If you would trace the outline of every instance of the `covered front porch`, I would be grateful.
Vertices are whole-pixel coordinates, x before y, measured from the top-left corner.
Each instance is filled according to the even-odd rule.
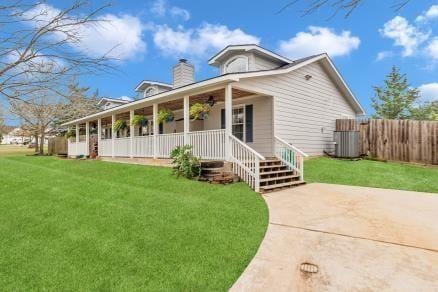
[[[187,145],[192,145],[194,154],[204,159],[227,160],[227,143],[226,134],[227,130],[233,134],[236,138],[264,156],[273,156],[272,147],[273,132],[272,111],[272,97],[258,94],[234,88],[228,86],[165,101],[149,104],[123,111],[114,112],[113,114],[75,125],[76,138],[69,141],[69,156],[75,156],[79,155],[90,156],[94,150],[96,155],[102,157],[125,157],[168,158],[172,150],[178,146]],[[195,118],[190,115],[190,108],[197,104],[208,104],[210,111],[208,116]],[[170,111],[173,115],[172,119],[159,123],[159,114],[164,111]],[[143,117],[142,124],[132,122],[139,117]],[[115,127],[116,122],[124,125],[120,130]],[[230,117],[229,130],[226,121],[227,113]],[[93,138],[95,132],[97,137]]]

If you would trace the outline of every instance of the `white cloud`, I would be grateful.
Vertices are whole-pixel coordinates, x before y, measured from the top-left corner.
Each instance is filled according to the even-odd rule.
[[[381,51],[380,53],[379,51],[376,57],[376,61],[380,61],[387,58],[391,57],[395,54],[391,51]]]
[[[222,25],[215,25],[207,23],[195,29],[186,29],[180,25],[177,29],[173,29],[165,25],[158,25],[154,34],[154,43],[164,54],[171,55],[177,54],[180,58],[183,55],[202,56],[211,51],[221,49],[228,45],[237,44],[259,44],[260,40],[258,37],[248,34],[239,29],[230,29],[226,26]]]
[[[430,20],[436,18],[438,18],[438,5],[432,5],[428,10],[416,18],[416,21],[420,22]]]
[[[406,57],[414,54],[417,50],[418,46],[428,39],[430,33],[425,33],[421,32],[418,28],[411,24],[404,18],[400,16],[396,16],[384,24],[383,28],[379,30],[382,36],[392,39],[394,41],[394,45],[397,46],[403,47],[402,56]]]
[[[189,20],[190,18],[190,14],[188,10],[178,7],[175,6],[170,9],[170,14],[175,17],[180,17],[185,21]]]
[[[308,32],[298,32],[295,36],[288,40],[280,42],[279,51],[282,54],[293,59],[320,53],[326,52],[332,57],[347,55],[352,51],[358,48],[360,43],[360,37],[352,36],[350,31],[343,31],[338,34],[333,30],[325,27],[309,26],[308,28]]]
[[[171,16],[177,18],[181,18],[185,21],[189,20],[191,15],[189,11],[183,8],[176,6],[172,6],[168,4],[167,0],[157,0],[155,1],[154,1],[150,10],[153,14],[159,17],[164,17],[169,14]]]
[[[146,43],[142,40],[142,33],[145,28],[139,18],[126,14],[118,16],[113,14],[108,14],[98,17],[104,21],[85,24],[81,26],[76,25],[69,28],[68,20],[65,20],[66,28],[74,32],[77,40],[72,40],[69,44],[72,48],[85,54],[92,57],[99,57],[105,54],[109,57],[124,60],[133,58],[145,52],[147,47]],[[60,13],[60,10],[52,6],[45,4],[41,4],[23,14],[26,19],[32,19],[29,23],[37,27],[44,25]],[[62,32],[54,32],[53,37],[63,39],[67,36]],[[71,18],[76,17],[72,14]]]
[[[428,45],[425,50],[426,50],[427,55],[429,56],[436,61],[438,61],[438,37],[435,37]]]
[[[438,82],[436,82],[432,83],[424,84],[418,87],[419,91],[420,89],[421,99],[424,101],[437,101],[438,99]]]

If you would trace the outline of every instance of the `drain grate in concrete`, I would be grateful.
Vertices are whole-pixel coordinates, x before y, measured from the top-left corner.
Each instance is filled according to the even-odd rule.
[[[318,266],[314,264],[308,263],[302,263],[300,266],[300,268],[301,272],[308,273],[317,273],[318,271]]]

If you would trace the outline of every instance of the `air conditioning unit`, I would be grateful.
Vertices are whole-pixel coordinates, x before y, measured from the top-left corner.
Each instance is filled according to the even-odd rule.
[[[335,151],[335,156],[341,158],[355,158],[359,157],[359,145],[360,131],[334,131]]]

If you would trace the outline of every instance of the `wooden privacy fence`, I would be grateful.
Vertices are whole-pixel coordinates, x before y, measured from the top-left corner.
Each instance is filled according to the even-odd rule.
[[[375,119],[357,120],[347,119],[336,120],[336,131],[346,131],[351,130],[360,131],[360,141],[359,150],[361,155],[368,155],[374,158],[386,160],[392,160],[433,164],[438,164],[438,122],[430,121],[397,120]]]
[[[68,149],[67,142],[67,138],[63,137],[53,137],[55,138],[50,138],[48,141],[48,154],[51,155],[67,155]]]

